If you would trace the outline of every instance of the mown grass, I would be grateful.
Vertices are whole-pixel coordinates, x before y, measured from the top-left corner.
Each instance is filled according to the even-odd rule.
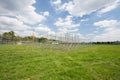
[[[89,47],[87,47],[69,50],[48,49],[47,49],[40,47],[42,46],[36,45],[38,46],[32,45],[0,45],[0,80],[120,80],[120,45],[93,45]]]

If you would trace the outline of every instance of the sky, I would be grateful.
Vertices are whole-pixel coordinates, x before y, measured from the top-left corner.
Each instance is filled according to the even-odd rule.
[[[7,31],[14,31],[16,35],[23,36],[31,36],[34,29],[35,36],[40,37],[40,35],[44,35],[46,34],[53,35],[57,34],[59,35],[72,34],[77,35],[82,38],[88,38],[92,40],[93,41],[115,41],[120,40],[120,0],[0,0],[0,34],[2,34]]]

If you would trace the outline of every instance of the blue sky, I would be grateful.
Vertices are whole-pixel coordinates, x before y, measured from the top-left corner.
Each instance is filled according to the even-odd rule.
[[[32,31],[34,28],[35,32],[35,36],[40,37],[41,33],[43,35],[47,34],[52,35],[58,34],[57,35],[73,34],[78,35],[82,38],[89,38],[93,40],[94,41],[113,41],[120,40],[120,0],[74,0],[0,0],[0,34],[4,33],[4,32],[12,30],[15,31],[16,35],[23,36],[28,36],[32,34]]]

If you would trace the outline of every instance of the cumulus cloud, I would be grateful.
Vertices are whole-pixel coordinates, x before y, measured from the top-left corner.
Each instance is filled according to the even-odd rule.
[[[81,19],[80,22],[85,22],[89,20],[88,18],[84,19]]]
[[[62,28],[58,28],[59,33],[74,33],[78,31],[80,30],[78,28],[72,29]]]
[[[45,17],[47,14],[48,16],[48,11],[47,13],[45,12],[45,16],[44,15],[39,14],[35,12],[35,10],[36,8],[32,6],[35,2],[35,0],[0,0],[0,15],[9,16],[14,16],[25,23],[30,24],[35,24],[39,22],[43,21],[47,18]]]
[[[4,32],[8,31],[12,30],[10,31],[16,31],[14,32],[18,35],[20,35],[22,36],[29,35],[30,32],[31,34],[31,27],[30,27],[26,25],[21,21],[15,18],[8,17],[2,16],[0,16],[0,34],[4,33]],[[29,32],[28,33],[28,31],[29,31]]]
[[[104,21],[99,21],[94,23],[94,26],[105,27],[115,27],[120,24],[117,20],[102,20]]]
[[[110,11],[116,8],[120,5],[120,0],[116,0],[115,2],[108,4],[97,13],[102,14]]]
[[[55,5],[57,5],[61,4],[61,0],[52,0],[51,3]]]
[[[78,16],[82,17],[84,15],[90,14],[90,13],[101,10],[101,11],[99,11],[103,13],[104,11],[104,13],[116,8],[118,3],[119,3],[119,0],[88,0],[90,1],[86,0],[82,1],[84,0],[71,0],[69,1],[57,6],[56,8],[57,10],[66,11],[70,14],[74,16]],[[102,10],[101,9],[102,7]]]
[[[95,36],[93,40],[96,41],[111,41],[120,40],[120,34],[119,36],[120,32],[120,28],[117,26],[120,26],[120,21],[114,20],[102,20],[104,21],[95,22],[94,25],[95,26],[103,28],[104,32],[100,34]]]
[[[30,36],[32,32],[31,31],[31,27],[27,26],[28,25],[22,24],[24,23],[14,18],[2,17],[4,16],[0,17],[0,26],[1,24],[0,29],[0,34],[4,33],[5,32],[10,31],[10,30],[15,32],[16,35],[23,36],[28,36],[29,35]]]
[[[12,0],[0,0],[0,14],[3,15],[14,15],[16,13],[20,13],[18,12],[23,11],[21,10],[29,6],[31,7],[31,5],[35,3],[35,0],[14,0],[16,1]]]
[[[73,20],[73,16],[68,15],[66,18],[58,18],[56,22],[55,21],[54,25],[57,26],[59,32],[66,33],[71,33],[76,32],[80,29],[77,28],[81,25],[79,23],[75,23]]]
[[[19,20],[15,18],[6,17],[4,16],[0,16],[0,30],[23,30],[30,29],[30,27],[26,25],[24,25],[24,23]]]
[[[44,16],[49,16],[49,12],[47,11],[45,11],[44,14]]]
[[[44,26],[40,28],[40,25],[36,25],[42,23],[43,20],[44,22],[49,15],[50,15],[48,11],[38,13],[34,11],[37,9],[32,5],[37,2],[34,0],[0,0],[0,34],[4,33],[3,32],[12,30],[13,31],[18,35],[23,36],[28,36],[29,34],[29,37],[32,33],[32,29],[33,30],[31,25],[39,26],[38,30],[42,31],[41,30],[48,32],[47,31],[50,33],[51,32],[52,34],[52,31],[46,27],[44,29]],[[39,31],[37,31],[36,34],[38,34],[37,32]]]
[[[67,16],[67,17],[63,19],[64,18],[58,18],[58,20],[53,24],[56,26],[66,28],[75,28],[80,26],[80,24],[79,23],[75,23],[73,20],[73,17],[71,16]]]
[[[24,24],[23,22],[18,19],[9,17],[1,16],[0,17],[0,34],[1,34],[7,31],[11,31],[10,30],[15,32],[17,34],[15,35],[26,36],[31,36],[33,31],[33,28],[29,26]],[[34,27],[35,32],[35,36],[39,36],[41,34],[54,34],[54,32],[49,28],[48,27],[48,26],[41,24],[38,25]]]
[[[34,28],[36,32],[40,35],[41,34],[55,34],[55,32],[51,30],[48,26],[41,24],[40,24]]]

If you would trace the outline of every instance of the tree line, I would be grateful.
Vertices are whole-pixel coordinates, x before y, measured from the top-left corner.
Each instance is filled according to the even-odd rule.
[[[16,44],[18,42],[31,42],[29,43],[36,42],[45,42],[49,39],[42,37],[40,38],[32,36],[27,36],[23,37],[19,36],[16,36],[14,31],[10,31],[8,32],[4,32],[4,33],[0,35],[0,42],[2,42],[8,44]],[[33,40],[34,40],[34,41],[33,42]]]
[[[92,42],[92,44],[120,44],[120,41],[107,41],[105,42]]]
[[[25,42],[31,43],[36,42],[43,43],[47,42],[51,43],[56,41],[58,40],[44,38],[44,37],[39,38],[34,36],[27,36],[23,37],[19,36],[16,36],[14,31],[10,31],[8,32],[4,32],[4,33],[0,35],[0,45],[1,43],[1,42],[7,44],[16,44],[18,42],[23,42],[27,43]],[[120,44],[120,41],[108,41],[106,42],[90,42],[90,44]]]

